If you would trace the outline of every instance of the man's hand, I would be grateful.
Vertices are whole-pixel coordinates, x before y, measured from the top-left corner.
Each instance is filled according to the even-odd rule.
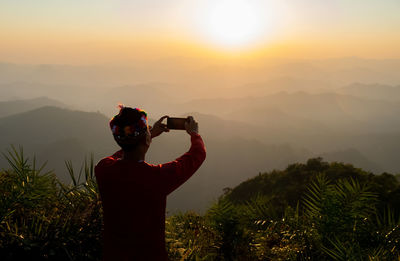
[[[186,123],[185,121],[185,128],[188,134],[190,135],[196,133],[194,134],[198,134],[198,123],[194,120],[192,116],[189,116],[187,119]]]
[[[153,128],[152,126],[150,130],[151,134],[151,138],[157,137],[158,136],[162,133],[165,132],[169,132],[169,128],[168,130],[167,125],[162,123],[163,120],[167,118],[168,118],[168,116],[164,116],[159,119],[159,120],[154,123]]]

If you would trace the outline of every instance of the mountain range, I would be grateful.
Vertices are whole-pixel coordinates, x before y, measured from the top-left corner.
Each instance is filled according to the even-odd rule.
[[[244,61],[239,63],[232,60],[221,62],[198,60],[180,57],[172,57],[151,61],[138,61],[124,65],[92,65],[80,66],[47,64],[31,65],[0,63],[0,151],[5,152],[11,144],[23,146],[27,155],[35,154],[40,162],[48,161],[48,168],[54,169],[62,181],[69,182],[64,160],[71,160],[78,169],[84,158],[93,153],[95,162],[118,149],[108,128],[108,120],[118,112],[117,103],[143,108],[148,112],[152,122],[163,115],[184,117],[191,114],[197,119],[208,150],[207,160],[196,175],[170,197],[168,203],[168,210],[204,209],[228,187],[232,187],[262,172],[284,167],[290,163],[304,161],[311,157],[322,157],[328,160],[345,162],[375,173],[387,172],[400,173],[398,157],[400,153],[400,75],[398,71],[400,60],[375,60],[352,57],[340,59],[310,60],[275,59],[262,61]],[[184,132],[172,131],[153,140],[146,160],[153,163],[161,163],[175,159],[189,148],[189,140]],[[0,158],[0,167],[7,167],[6,161]]]

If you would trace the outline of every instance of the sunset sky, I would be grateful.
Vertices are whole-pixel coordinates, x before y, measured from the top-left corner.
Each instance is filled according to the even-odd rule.
[[[135,0],[99,0],[95,1],[81,0],[1,0],[0,5],[0,61],[20,63],[60,63],[81,64],[122,62],[137,59],[153,59],[172,56],[213,58],[245,57],[324,58],[356,56],[368,58],[400,58],[400,0],[334,0],[330,1],[312,0]]]

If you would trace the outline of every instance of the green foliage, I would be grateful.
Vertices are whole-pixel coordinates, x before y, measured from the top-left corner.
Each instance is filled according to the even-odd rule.
[[[202,215],[192,212],[176,214],[166,219],[166,242],[170,260],[380,260],[395,260],[400,258],[400,224],[399,207],[395,204],[400,201],[399,179],[390,174],[374,175],[341,163],[327,163],[318,158],[311,159],[305,164],[291,164],[284,170],[261,174],[226,192]],[[70,162],[65,163],[71,177],[71,185],[60,183],[52,172],[43,172],[44,165],[37,168],[35,158],[31,161],[25,156],[23,150],[12,147],[5,156],[11,168],[0,172],[0,260],[101,260],[102,211],[96,182],[93,170],[93,159],[86,159],[77,173]]]
[[[310,186],[308,192],[304,196],[305,216],[314,222],[321,235],[330,238],[340,231],[340,235],[350,235],[358,229],[358,226],[362,226],[366,221],[372,217],[375,212],[376,196],[374,193],[370,192],[368,186],[359,184],[359,182],[351,178],[337,181],[335,185],[331,185],[324,175],[320,175]]]
[[[13,147],[5,156],[11,166],[10,170],[0,172],[0,191],[1,195],[0,214],[0,260],[98,260],[100,255],[101,207],[97,192],[97,187],[93,174],[93,160],[85,161],[83,171],[86,175],[83,184],[75,180],[71,185],[60,184],[52,172],[42,172],[44,165],[37,169],[35,158],[31,162],[24,154],[23,150]],[[69,167],[71,178],[75,178],[71,163]]]
[[[221,240],[220,236],[216,230],[210,225],[210,221],[205,217],[192,212],[185,213],[177,214],[166,220],[166,242],[169,253],[169,258],[172,260],[218,260],[218,251]]]
[[[261,260],[306,260],[310,259],[323,260],[393,260],[398,258],[400,237],[399,230],[399,206],[395,204],[400,198],[398,193],[400,186],[397,178],[389,174],[375,175],[355,168],[351,165],[338,163],[327,163],[318,158],[311,159],[305,164],[292,164],[282,171],[274,171],[260,175],[241,184],[237,187],[230,190],[225,197],[248,217],[254,220],[261,227],[257,228],[247,222],[243,224],[247,228],[252,230],[252,243],[256,248],[257,257]],[[259,220],[254,219],[258,216]]]
[[[220,246],[218,254],[224,260],[235,260],[239,256],[243,258],[242,260],[252,260],[251,249],[249,242],[251,238],[246,226],[243,226],[241,221],[243,216],[243,213],[240,208],[236,208],[232,203],[227,200],[222,198],[210,208],[206,214],[206,216],[210,221],[211,225],[218,233],[221,238]]]

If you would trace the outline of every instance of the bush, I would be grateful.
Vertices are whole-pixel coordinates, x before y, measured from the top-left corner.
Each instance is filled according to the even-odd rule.
[[[166,219],[166,243],[170,260],[394,260],[400,258],[400,228],[399,207],[395,205],[400,199],[399,179],[389,174],[375,176],[349,165],[324,162],[320,159],[311,159],[305,164],[292,164],[285,170],[262,174],[228,191],[202,215],[192,212],[176,214]],[[100,260],[102,245],[102,209],[93,170],[93,159],[85,160],[79,172],[75,173],[71,162],[66,162],[72,181],[69,185],[61,184],[53,173],[43,171],[44,166],[37,168],[35,158],[31,161],[24,156],[23,150],[12,147],[6,156],[11,170],[0,171],[0,260]]]
[[[101,207],[93,174],[93,160],[86,161],[84,167],[79,174],[79,178],[84,170],[85,180],[81,183],[75,179],[72,167],[69,163],[69,170],[74,182],[70,185],[61,184],[53,173],[49,172],[43,173],[44,165],[37,169],[35,158],[31,162],[24,155],[22,147],[19,151],[13,147],[6,157],[12,169],[0,172],[0,260],[99,260],[101,253],[101,230],[102,222]]]

